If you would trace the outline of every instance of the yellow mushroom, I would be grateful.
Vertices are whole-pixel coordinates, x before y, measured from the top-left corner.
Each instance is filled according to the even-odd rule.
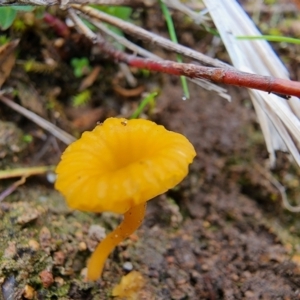
[[[123,222],[99,244],[88,263],[87,279],[96,281],[101,275],[105,261],[113,249],[139,227],[144,218],[147,201],[165,192],[179,183],[187,175],[189,166],[196,154],[193,146],[183,135],[169,131],[153,122],[141,119],[128,120],[121,118],[109,118],[103,123],[99,125],[92,131],[83,133],[82,137],[68,147],[63,154],[61,160],[56,169],[57,177],[55,186],[64,196],[68,204],[72,208],[80,210],[100,213],[106,211],[124,214]]]

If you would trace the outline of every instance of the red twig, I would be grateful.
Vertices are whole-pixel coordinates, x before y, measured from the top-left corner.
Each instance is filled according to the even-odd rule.
[[[219,83],[261,90],[270,93],[300,97],[300,82],[260,75],[243,72],[233,69],[217,68],[207,67],[191,64],[178,63],[170,61],[157,61],[129,56],[126,62],[130,65],[135,67],[142,68],[152,71],[156,71],[174,75],[183,75],[192,78],[198,78],[210,80],[215,83]]]
[[[125,53],[112,48],[108,43],[102,40],[99,43],[101,50],[116,60],[124,62],[131,66],[135,67],[179,76],[182,75],[191,78],[196,78],[209,80],[215,83],[219,83],[260,90],[271,93],[287,96],[295,96],[300,97],[300,82],[266,76],[258,75],[239,71],[233,68],[220,68],[206,67],[193,64],[187,64],[164,60],[162,61],[140,58],[133,55],[129,55]]]

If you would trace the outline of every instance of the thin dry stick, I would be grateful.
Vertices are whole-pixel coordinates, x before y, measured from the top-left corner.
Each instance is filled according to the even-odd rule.
[[[83,6],[76,4],[71,4],[70,6],[88,16],[97,20],[102,21],[115,26],[119,28],[123,31],[135,37],[152,44],[157,45],[167,50],[175,52],[199,61],[204,64],[213,66],[217,67],[228,68],[232,68],[232,67],[218,60],[209,57],[203,54],[193,50],[189,48],[175,43],[167,39],[150,32],[135,25],[104,13],[87,6]]]
[[[77,25],[77,30],[87,37],[89,39],[94,43],[96,43],[98,38],[97,37],[97,36],[90,28],[85,25],[81,19],[77,15],[75,10],[71,8],[69,8],[68,11],[70,17],[74,23],[75,24]]]
[[[111,37],[116,41],[127,48],[131,50],[134,54],[138,54],[141,56],[149,58],[158,60],[162,59],[162,58],[143,48],[130,41],[124,37],[120,35],[115,33],[106,26],[105,26],[103,22],[97,21],[87,16],[87,20],[89,21],[97,28],[102,32]]]
[[[138,54],[147,58],[150,58],[156,60],[160,60],[162,61],[163,59],[152,53],[140,47],[121,36],[116,34],[107,28],[102,22],[96,21],[93,19],[87,16],[88,17],[85,16],[87,20],[89,20],[96,27],[102,32],[103,32],[114,39],[121,44],[129,49],[133,51],[134,54]],[[214,91],[216,92],[222,97],[230,101],[231,99],[230,95],[228,94],[227,93],[226,89],[202,79],[196,79],[188,78],[188,80],[193,82],[198,85],[208,90]],[[79,26],[79,24],[76,25]]]
[[[0,171],[0,179],[6,179],[16,177],[26,176],[26,177],[34,175],[38,175],[43,174],[47,172],[54,171],[55,167],[56,166],[38,166],[40,167],[35,167],[21,168],[5,170]]]
[[[59,4],[60,3],[56,0],[0,0],[0,6],[4,6],[21,5],[25,5],[42,6],[50,6]]]
[[[25,183],[27,178],[27,176],[23,176],[22,178],[15,182],[10,186],[2,192],[0,194],[0,202],[2,201],[14,191],[18,188],[17,187]]]
[[[69,144],[75,141],[75,137],[72,136],[43,118],[14,102],[8,98],[0,94],[0,100],[8,106],[16,111],[29,119],[44,129],[63,142],[68,145]]]
[[[62,8],[64,8],[68,6],[68,5],[72,3],[84,5],[87,4],[110,5],[111,6],[120,6],[143,7],[147,7],[151,6],[156,2],[153,0],[146,0],[142,1],[138,0],[0,0],[0,6],[22,5],[45,6],[61,5]]]
[[[137,0],[87,0],[64,0],[64,4],[69,4],[74,3],[83,5],[86,4],[108,5],[111,6],[120,6],[139,7],[151,6],[156,2],[153,0],[143,0],[145,1]]]
[[[276,187],[279,192],[281,196],[283,207],[284,205],[284,208],[290,211],[295,213],[300,212],[300,206],[292,206],[289,202],[286,193],[285,187],[273,176],[259,165],[257,164],[254,165],[254,166],[256,170],[260,173]]]

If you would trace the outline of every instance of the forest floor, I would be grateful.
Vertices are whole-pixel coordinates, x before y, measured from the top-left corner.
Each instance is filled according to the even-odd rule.
[[[94,283],[84,281],[86,263],[105,227],[108,233],[120,222],[121,217],[112,213],[94,214],[70,210],[51,182],[51,174],[31,177],[0,202],[0,268],[1,298],[6,299],[112,299],[112,290],[130,270],[138,271],[143,279],[142,287],[136,289],[128,299],[211,299],[300,299],[300,226],[299,215],[284,210],[280,193],[274,185],[275,178],[286,186],[289,198],[295,205],[300,197],[299,180],[300,172],[284,153],[279,153],[276,167],[271,173],[268,167],[268,155],[255,113],[246,90],[230,87],[231,103],[193,84],[189,84],[191,99],[184,101],[179,78],[156,74],[152,75],[132,69],[140,88],[130,89],[134,97],[128,97],[128,91],[122,70],[99,53],[91,54],[93,46],[74,30],[58,51],[59,38],[40,20],[20,32],[11,28],[8,32],[12,38],[20,38],[17,61],[5,85],[18,91],[17,102],[76,136],[110,116],[130,116],[140,102],[142,90],[149,91],[159,90],[154,109],[143,113],[143,117],[149,118],[171,130],[184,134],[195,147],[197,154],[187,178],[177,187],[149,202],[145,221],[135,234],[118,246],[108,260],[101,279]],[[0,120],[1,169],[57,164],[66,145],[0,102]],[[91,89],[93,98],[83,106],[75,107],[70,100],[78,91],[82,78],[75,78],[70,62],[73,57],[88,57],[92,68],[100,67],[100,72]],[[197,32],[197,26],[182,20],[180,14],[173,16],[180,26],[177,30],[180,42],[196,50],[205,52],[210,50],[211,35]],[[46,54],[59,60],[59,65],[54,71],[42,73],[25,72],[22,63],[31,59],[40,61]],[[145,28],[166,35],[164,19],[152,9],[138,13]],[[278,48],[294,78],[299,80],[293,64],[299,57],[299,47]],[[1,191],[6,191],[16,182],[16,178],[0,180]],[[229,60],[223,47],[220,43],[214,51],[220,59]],[[158,49],[150,49],[166,57],[170,55]],[[271,18],[267,10],[263,17]],[[26,23],[27,14],[22,20]]]

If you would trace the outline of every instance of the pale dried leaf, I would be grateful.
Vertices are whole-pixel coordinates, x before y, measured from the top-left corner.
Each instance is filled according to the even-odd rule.
[[[94,83],[98,76],[100,72],[101,68],[100,66],[95,66],[88,76],[85,77],[82,81],[79,88],[79,91],[82,91],[86,89],[92,85]]]
[[[0,88],[1,88],[3,84],[7,79],[10,75],[11,71],[15,64],[15,57],[14,50],[18,44],[20,40],[14,40],[14,41],[6,43],[5,45],[1,46],[0,47]]]
[[[43,102],[41,98],[38,94],[34,87],[29,84],[25,84],[19,81],[17,82],[18,96],[22,105],[23,106],[28,109],[36,113],[41,116],[45,117],[46,115],[45,105],[43,105]]]
[[[145,280],[140,272],[136,271],[133,271],[128,274],[122,277],[121,282],[113,288],[112,294],[115,298],[116,296],[122,299],[132,300],[136,300],[140,299],[139,294],[140,292],[143,288],[145,284]]]

